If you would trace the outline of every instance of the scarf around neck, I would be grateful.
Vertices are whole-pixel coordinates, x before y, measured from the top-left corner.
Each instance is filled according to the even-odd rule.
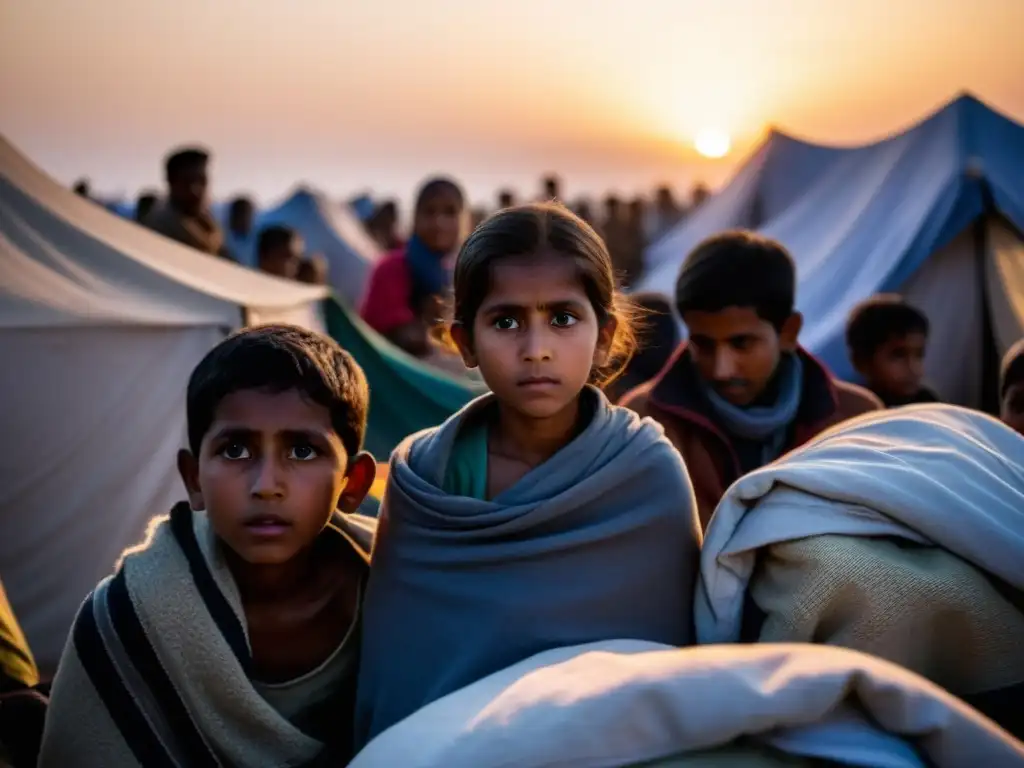
[[[447,494],[441,489],[454,440],[463,424],[496,406],[493,394],[478,398],[439,427],[411,436],[394,451],[373,551],[374,566],[367,586],[357,704],[357,742],[363,743],[421,707],[461,687],[542,650],[567,644],[625,637],[682,645],[691,642],[691,605],[699,535],[692,489],[684,464],[658,424],[610,404],[601,392],[589,386],[582,394],[595,413],[585,429],[557,453],[491,501]]]
[[[445,254],[437,252],[429,248],[417,235],[413,235],[406,246],[405,257],[412,279],[415,296],[424,297],[444,294],[450,282],[450,275],[444,264]]]
[[[783,449],[789,425],[795,418],[802,399],[803,363],[796,354],[786,354],[780,360],[777,372],[778,393],[775,402],[769,406],[757,406],[741,407],[729,403],[701,380],[702,389],[718,420],[729,435],[742,439],[763,444],[762,460],[766,463],[776,459]]]

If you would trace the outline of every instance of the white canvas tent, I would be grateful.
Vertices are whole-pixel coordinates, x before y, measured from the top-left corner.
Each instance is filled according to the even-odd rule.
[[[320,301],[327,291],[266,276],[190,249],[141,228],[66,190],[0,137],[0,432],[5,440],[0,456],[0,577],[42,668],[53,669],[78,606],[95,583],[110,571],[122,549],[138,540],[150,516],[165,512],[183,493],[175,468],[175,453],[184,443],[184,390],[192,367],[219,340],[239,326],[283,321],[321,329]]]

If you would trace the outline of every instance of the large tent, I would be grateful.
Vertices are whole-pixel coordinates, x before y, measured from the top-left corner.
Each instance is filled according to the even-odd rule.
[[[329,282],[343,300],[354,306],[358,304],[372,267],[380,257],[380,250],[349,208],[305,187],[301,187],[280,204],[260,213],[257,219],[257,229],[271,225],[283,225],[293,228],[303,236],[307,251],[320,253],[327,259],[329,266]]]
[[[0,577],[42,668],[53,669],[78,606],[93,585],[110,571],[122,549],[140,539],[148,518],[166,511],[183,493],[175,467],[175,455],[184,442],[184,391],[192,367],[224,335],[244,325],[278,321],[322,329],[324,289],[279,280],[191,250],[125,220],[61,187],[0,137],[0,415],[0,433],[5,438],[0,465]]]
[[[1024,331],[1024,127],[966,94],[906,131],[873,144],[852,148],[828,148],[773,131],[728,185],[691,216],[647,249],[645,274],[635,289],[672,294],[679,267],[689,250],[705,237],[728,228],[750,227],[787,245],[798,265],[798,307],[806,317],[802,341],[842,378],[854,378],[843,339],[846,316],[857,302],[877,292],[899,291],[928,314],[933,328],[925,372],[944,399],[970,405],[990,404],[996,358]]]

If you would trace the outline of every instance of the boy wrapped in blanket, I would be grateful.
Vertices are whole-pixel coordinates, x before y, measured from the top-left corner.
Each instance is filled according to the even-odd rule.
[[[329,338],[291,326],[265,326],[239,332],[213,349],[192,373],[187,394],[189,450],[179,453],[179,467],[189,499],[152,523],[144,542],[124,555],[113,576],[104,579],[81,607],[59,665],[44,733],[40,766],[65,768],[344,765],[351,756],[351,730],[358,648],[358,625],[374,521],[353,515],[374,480],[375,461],[361,450],[368,406],[368,383],[354,360]]]
[[[749,641],[826,643],[864,651],[899,664],[943,686],[1018,736],[1024,733],[1024,459],[1024,437],[985,414],[949,405],[925,404],[866,415],[824,433],[809,444],[735,483],[720,503],[707,530],[695,607],[698,640],[703,643]]]

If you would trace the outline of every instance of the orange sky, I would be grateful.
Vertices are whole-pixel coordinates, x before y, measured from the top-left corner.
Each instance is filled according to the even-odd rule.
[[[215,194],[249,190],[269,202],[301,178],[341,195],[364,187],[405,196],[425,174],[444,169],[463,180],[477,199],[486,199],[503,181],[532,194],[537,174],[552,168],[564,173],[570,193],[612,188],[631,194],[663,179],[684,185],[697,176],[718,183],[770,123],[818,141],[862,142],[903,126],[967,88],[1012,116],[1024,119],[1024,0],[634,0],[295,0],[95,0],[0,0],[0,130],[63,182],[87,174],[100,191],[129,193],[160,182],[160,158],[172,144],[197,140],[216,150]],[[732,132],[739,149],[723,161],[698,161],[688,146],[693,134],[706,126]]]

